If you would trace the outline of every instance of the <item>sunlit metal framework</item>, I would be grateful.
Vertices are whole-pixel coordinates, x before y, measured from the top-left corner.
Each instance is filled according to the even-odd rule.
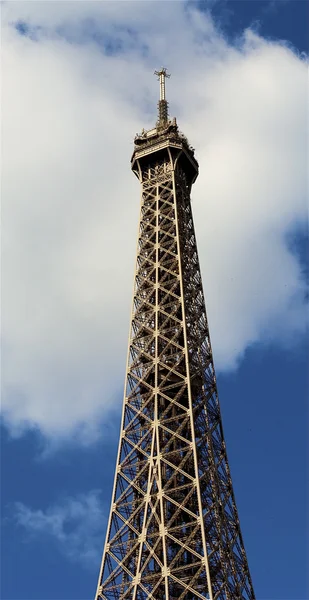
[[[131,167],[141,183],[142,192],[131,328],[121,432],[111,510],[97,591],[95,600],[254,600],[254,595],[239,523],[224,441],[213,361],[190,200],[190,189],[198,174],[198,164],[186,139],[179,131],[175,118],[170,122],[165,114],[161,120],[159,107],[159,120],[155,128],[136,137]]]

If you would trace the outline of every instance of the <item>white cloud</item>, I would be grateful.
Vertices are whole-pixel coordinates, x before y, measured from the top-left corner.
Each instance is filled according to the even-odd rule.
[[[67,497],[59,504],[48,507],[46,511],[32,509],[19,502],[14,505],[14,517],[17,524],[22,527],[27,535],[33,540],[40,539],[44,536],[53,540],[64,555],[73,562],[79,562],[89,567],[96,567],[100,558],[102,550],[103,531],[106,524],[100,501],[99,494],[95,489],[86,494],[82,494],[76,497]]]
[[[100,430],[100,423],[122,396],[140,189],[129,168],[134,133],[154,123],[158,88],[151,72],[164,62],[173,74],[167,88],[171,111],[195,147],[201,173],[193,189],[193,206],[211,331],[217,367],[223,370],[235,368],[247,347],[256,341],[281,343],[288,336],[294,339],[305,326],[304,286],[299,265],[285,243],[287,233],[306,221],[306,67],[302,60],[282,44],[267,42],[248,30],[237,46],[231,47],[216,30],[211,18],[179,2],[164,3],[158,12],[156,2],[90,2],[8,3],[4,6],[3,53],[2,264],[2,405],[5,422],[14,434],[32,426],[51,438],[64,438],[79,430],[78,439],[93,440]],[[44,27],[36,33],[38,42],[18,34],[10,23],[20,21]],[[103,45],[115,40],[122,50],[115,55],[103,51]],[[94,27],[101,36],[101,45],[92,41],[88,30]]]

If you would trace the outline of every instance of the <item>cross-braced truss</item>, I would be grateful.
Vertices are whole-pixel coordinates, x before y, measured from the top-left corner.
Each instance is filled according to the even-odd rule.
[[[142,197],[131,329],[122,426],[111,511],[96,598],[100,600],[253,600],[254,596],[235,503],[222,428],[216,383],[190,201],[191,183],[181,156],[185,147],[183,143],[163,155],[153,152],[147,160],[138,160],[138,173],[142,186]]]

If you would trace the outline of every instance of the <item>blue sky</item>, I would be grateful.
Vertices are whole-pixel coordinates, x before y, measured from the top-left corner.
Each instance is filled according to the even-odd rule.
[[[133,272],[139,191],[128,166],[135,132],[155,121],[157,88],[151,72],[163,62],[173,73],[167,87],[171,110],[195,147],[201,170],[193,201],[211,333],[214,343],[220,397],[230,465],[245,545],[257,598],[261,600],[306,600],[309,592],[306,576],[308,526],[306,505],[308,498],[305,478],[307,454],[308,344],[304,325],[308,245],[304,172],[298,170],[307,149],[298,131],[305,128],[297,92],[302,65],[301,53],[308,53],[308,3],[300,1],[217,1],[196,3],[197,12],[189,13],[193,4],[169,3],[116,3],[108,8],[106,3],[48,3],[6,3],[4,83],[9,91],[4,98],[3,118],[8,124],[4,132],[3,257],[4,282],[8,291],[3,303],[3,417],[1,451],[2,600],[87,600],[94,596],[109,507],[117,446]],[[168,25],[162,23],[173,15],[179,30],[168,39]],[[243,31],[249,28],[258,37],[243,41]],[[177,47],[180,37],[188,58]]]

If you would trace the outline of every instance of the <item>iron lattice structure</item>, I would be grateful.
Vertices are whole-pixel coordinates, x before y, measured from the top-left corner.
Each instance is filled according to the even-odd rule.
[[[158,73],[162,90],[159,105],[159,119],[155,128],[136,137],[131,167],[141,183],[142,193],[131,329],[121,432],[111,510],[97,591],[95,600],[254,600],[254,595],[234,497],[222,427],[216,382],[190,199],[191,186],[198,174],[198,164],[186,139],[179,131],[175,119],[169,122],[164,91],[165,70]]]

